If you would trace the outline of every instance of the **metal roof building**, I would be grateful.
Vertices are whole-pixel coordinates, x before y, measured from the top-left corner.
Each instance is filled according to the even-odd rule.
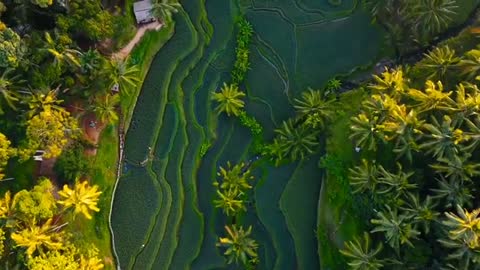
[[[134,2],[134,3],[133,7],[137,23],[140,24],[155,21],[155,19],[152,15],[150,11],[152,8],[152,4],[150,0],[144,0],[142,1]]]

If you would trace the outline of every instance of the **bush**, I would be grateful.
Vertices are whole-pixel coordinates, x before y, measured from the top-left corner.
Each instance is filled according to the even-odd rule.
[[[63,184],[68,183],[73,183],[77,177],[88,174],[91,170],[91,166],[90,163],[84,154],[84,148],[80,143],[76,143],[64,151],[63,151],[57,160],[54,169],[59,178],[59,182]]]
[[[246,112],[247,111],[241,111],[238,117],[242,125],[250,129],[251,132],[254,137],[262,134],[263,133],[263,129],[261,125],[253,116],[249,116]]]
[[[231,71],[232,82],[238,85],[245,79],[245,75],[249,68],[249,49],[248,49],[253,33],[253,29],[250,23],[246,19],[242,18],[237,24],[239,31],[237,35],[237,39],[236,58],[232,72]]]

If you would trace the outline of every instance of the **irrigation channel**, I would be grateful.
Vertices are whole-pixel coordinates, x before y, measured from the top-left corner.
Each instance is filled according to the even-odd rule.
[[[213,183],[219,166],[254,159],[248,150],[252,140],[249,131],[232,118],[215,114],[210,99],[211,93],[228,80],[235,56],[235,19],[243,12],[256,32],[251,48],[251,68],[244,84],[239,87],[247,92],[246,110],[257,118],[264,127],[266,141],[272,138],[274,128],[293,114],[292,100],[308,87],[321,88],[330,78],[350,72],[359,66],[370,66],[386,56],[381,49],[386,41],[382,28],[371,24],[371,19],[355,0],[343,0],[339,6],[331,6],[327,0],[243,0],[239,1],[211,0],[185,0],[181,11],[175,15],[175,33],[155,57],[138,99],[130,126],[125,138],[125,168],[116,188],[111,219],[117,263],[121,269],[191,270],[231,269],[215,246],[218,236],[224,234],[225,216],[211,204],[215,194]],[[242,219],[242,223],[254,225],[254,237],[259,243],[260,270],[319,269],[318,247],[315,236],[318,200],[321,183],[318,155],[306,161],[278,167],[262,161],[256,162],[254,170],[255,183],[252,207]],[[212,144],[205,156],[200,157],[200,147],[205,143]]]

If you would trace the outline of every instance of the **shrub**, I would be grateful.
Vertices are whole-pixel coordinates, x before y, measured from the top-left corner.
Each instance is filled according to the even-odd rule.
[[[81,144],[77,143],[64,150],[57,160],[55,164],[54,169],[58,176],[61,182],[66,183],[73,183],[77,177],[88,174],[91,169],[90,163],[84,154],[84,148]]]
[[[261,135],[263,131],[263,129],[261,125],[253,116],[249,116],[246,112],[247,111],[243,111],[238,115],[241,124],[246,127],[249,128],[253,136]]]
[[[248,48],[253,34],[253,30],[252,26],[246,19],[242,18],[237,24],[239,31],[237,35],[237,39],[236,58],[232,72],[231,71],[232,82],[238,85],[245,79],[245,75],[249,68],[249,50]]]
[[[202,143],[200,150],[200,158],[204,156],[205,156],[205,155],[208,151],[211,146],[210,142],[206,142]]]

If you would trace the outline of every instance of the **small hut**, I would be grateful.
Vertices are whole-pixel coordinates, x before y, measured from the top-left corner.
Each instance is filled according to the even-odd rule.
[[[151,0],[144,0],[140,1],[134,2],[134,13],[136,18],[137,24],[142,24],[151,22],[155,21],[155,17],[151,15],[152,4]]]

